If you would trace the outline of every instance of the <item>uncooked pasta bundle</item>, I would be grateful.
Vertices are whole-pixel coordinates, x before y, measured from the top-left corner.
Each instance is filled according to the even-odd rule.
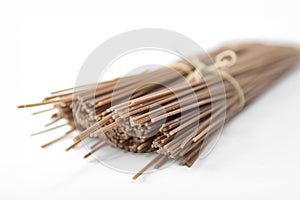
[[[239,43],[220,47],[206,55],[192,55],[188,58],[173,63],[168,66],[137,74],[114,79],[109,81],[53,92],[51,96],[46,97],[41,103],[22,105],[18,108],[22,108],[52,104],[56,113],[51,116],[53,120],[52,124],[63,119],[68,123],[34,134],[35,135],[67,125],[71,127],[70,131],[41,147],[45,147],[65,137],[77,129],[80,133],[73,138],[74,142],[67,150],[73,148],[87,138],[93,138],[95,143],[86,157],[99,150],[105,145],[111,145],[129,152],[140,153],[157,152],[157,156],[134,176],[134,180],[150,167],[158,168],[170,159],[177,159],[181,164],[191,167],[210,141],[212,137],[220,131],[224,124],[241,111],[254,99],[275,81],[288,71],[297,65],[300,59],[300,49],[288,46],[281,46],[252,43],[239,44]],[[48,111],[44,110],[35,114]]]

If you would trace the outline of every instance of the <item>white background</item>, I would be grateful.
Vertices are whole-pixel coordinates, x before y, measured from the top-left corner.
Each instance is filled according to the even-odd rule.
[[[300,171],[300,130],[299,126],[300,96],[300,68],[293,71],[226,126],[220,141],[208,158],[200,161],[196,167],[188,168],[175,165],[155,173],[144,176],[135,182],[131,180],[131,175],[117,172],[101,165],[91,159],[82,160],[85,151],[76,150],[65,154],[64,149],[71,141],[63,141],[45,150],[38,146],[53,138],[55,133],[51,133],[38,137],[29,137],[29,134],[42,129],[42,124],[47,122],[47,114],[39,117],[29,115],[32,110],[17,110],[15,105],[38,101],[50,91],[72,86],[79,70],[86,57],[102,42],[117,34],[137,28],[163,28],[179,32],[194,40],[205,49],[209,49],[225,42],[239,40],[256,40],[279,41],[300,45],[299,11],[300,0],[270,1],[186,1],[179,3],[172,1],[111,1],[107,2],[95,1],[72,1],[9,1],[0,3],[0,23],[1,108],[0,171],[0,199],[18,199],[22,198],[39,199],[98,199],[109,198],[152,199],[159,198],[246,199],[284,199],[299,199]]]

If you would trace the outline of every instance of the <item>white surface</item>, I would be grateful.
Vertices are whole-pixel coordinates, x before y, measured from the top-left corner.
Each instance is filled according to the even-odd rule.
[[[73,85],[82,63],[93,49],[107,39],[122,32],[138,28],[153,27],[169,29],[182,33],[199,43],[204,48],[213,47],[223,42],[239,39],[254,39],[300,43],[299,13],[300,1],[255,1],[246,2],[237,1],[184,1],[180,4],[174,2],[150,1],[124,1],[107,3],[84,1],[83,5],[77,1],[51,1],[47,4],[40,1],[12,1],[0,3],[1,25],[0,50],[2,106],[0,150],[1,154],[0,167],[0,199],[18,199],[22,198],[39,199],[95,199],[112,198],[151,199],[163,197],[167,198],[242,199],[280,199],[284,198],[299,199],[300,171],[300,136],[299,119],[300,101],[299,80],[300,72],[299,68],[292,72],[227,125],[219,143],[209,157],[199,162],[197,166],[190,169],[175,165],[158,172],[142,177],[137,182],[131,181],[131,175],[113,171],[91,160],[83,160],[84,151],[75,150],[65,154],[64,149],[71,141],[63,141],[45,150],[38,147],[55,136],[51,133],[38,137],[29,137],[30,133],[40,130],[47,121],[47,114],[40,118],[28,115],[33,110],[17,110],[16,105],[39,100],[51,91]]]

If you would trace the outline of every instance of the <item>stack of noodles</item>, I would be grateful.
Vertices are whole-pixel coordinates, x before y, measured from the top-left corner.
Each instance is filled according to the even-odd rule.
[[[145,170],[153,165],[157,168],[164,164],[169,159],[178,159],[180,163],[189,167],[194,163],[210,141],[211,136],[216,135],[227,121],[231,119],[275,81],[288,71],[297,65],[300,59],[300,50],[294,47],[270,45],[254,43],[247,43],[223,46],[211,52],[207,55],[197,55],[174,63],[167,67],[162,67],[157,69],[104,82],[57,91],[39,103],[18,106],[21,108],[53,104],[53,109],[58,111],[50,117],[54,120],[50,125],[62,119],[67,120],[67,124],[60,125],[35,134],[36,135],[68,124],[72,129],[60,137],[42,146],[45,147],[63,138],[77,129],[80,133],[73,138],[74,142],[67,150],[71,149],[87,138],[92,138],[96,141],[91,150],[85,157],[87,157],[105,145],[110,144],[121,149],[135,153],[157,152],[158,156],[144,167],[140,172],[135,175],[134,179],[141,175]]]

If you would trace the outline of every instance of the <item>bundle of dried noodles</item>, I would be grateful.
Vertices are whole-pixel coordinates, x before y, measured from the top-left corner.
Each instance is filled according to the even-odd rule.
[[[190,166],[194,163],[208,143],[210,137],[218,133],[224,124],[239,112],[276,80],[292,68],[296,66],[300,59],[300,50],[294,47],[269,45],[252,43],[224,46],[214,51],[210,52],[208,56],[200,55],[176,62],[167,67],[162,67],[158,69],[95,84],[53,92],[51,96],[46,97],[41,103],[22,105],[18,108],[22,108],[50,104],[58,111],[52,115],[54,122],[65,118],[72,129],[60,137],[42,146],[45,147],[63,138],[75,130],[81,131],[74,139],[74,143],[67,150],[71,149],[88,137],[92,137],[97,141],[92,150],[86,157],[97,151],[103,146],[108,143],[130,152],[157,152],[158,156],[137,174],[134,179],[140,175],[148,168],[154,164],[157,169],[169,159],[179,159],[183,165]],[[39,134],[63,126],[61,125],[35,134]],[[106,139],[102,140],[104,134]]]

